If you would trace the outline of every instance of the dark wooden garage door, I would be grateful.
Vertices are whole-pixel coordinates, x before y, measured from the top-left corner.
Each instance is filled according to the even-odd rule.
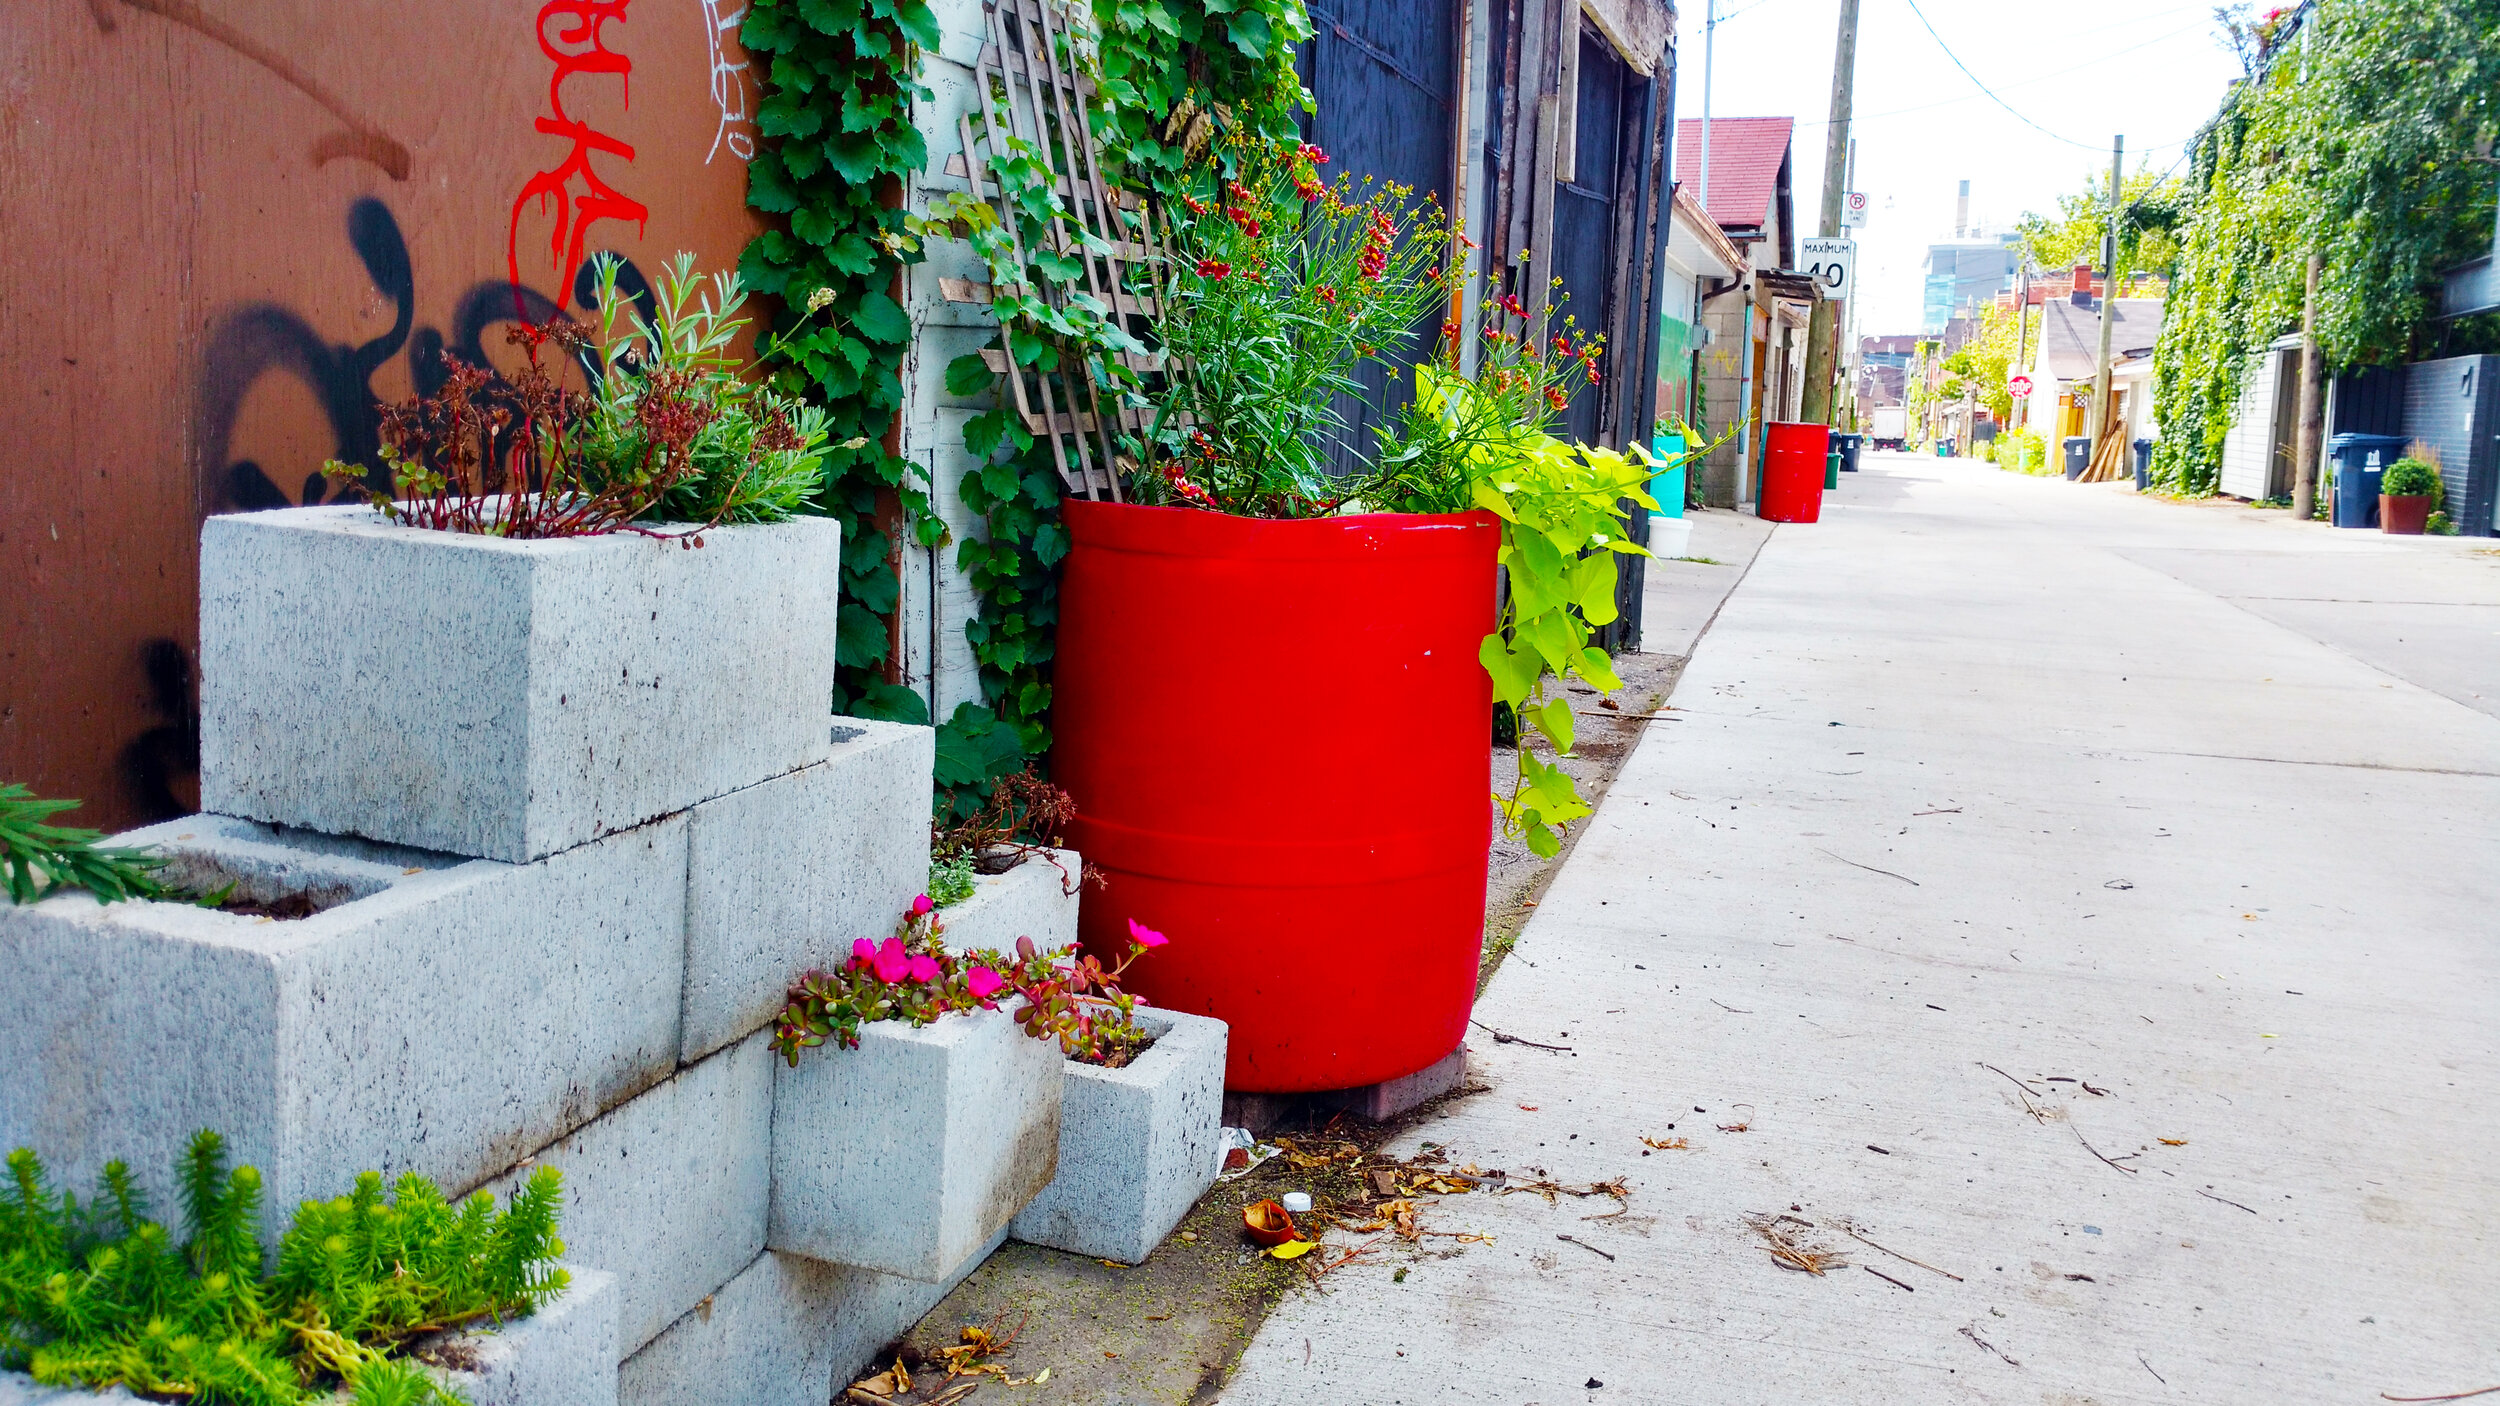
[[[1411,186],[1420,198],[1429,191],[1448,208],[1453,188],[1453,141],[1457,51],[1462,22],[1458,0],[1332,0],[1308,7],[1316,33],[1299,66],[1318,102],[1318,112],[1309,124],[1310,139],[1331,154],[1330,177],[1349,172]],[[1403,373],[1393,382],[1376,363],[1359,372],[1363,397],[1342,396],[1339,410],[1349,425],[1335,453],[1338,472],[1353,472],[1368,456],[1375,442],[1373,427],[1404,408],[1411,382]],[[1398,360],[1409,366],[1428,351],[1436,319],[1427,319]]]

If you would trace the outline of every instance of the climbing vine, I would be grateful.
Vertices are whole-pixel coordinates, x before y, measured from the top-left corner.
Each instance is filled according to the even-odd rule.
[[[925,723],[927,708],[917,693],[883,677],[890,658],[890,619],[899,604],[899,579],[891,563],[895,531],[910,531],[922,545],[935,545],[942,528],[929,514],[920,471],[887,448],[887,434],[903,397],[899,372],[912,334],[908,317],[891,292],[897,270],[913,253],[903,234],[902,179],[927,165],[925,141],[909,119],[912,100],[930,95],[916,80],[918,50],[938,45],[938,25],[926,0],[753,0],[740,36],[762,81],[756,128],[763,139],[749,169],[749,204],[776,221],[747,245],[740,268],[749,287],[783,300],[782,340],[767,359],[776,385],[805,393],[829,412],[832,443],[820,503],[843,527],[835,712]],[[799,314],[827,291],[826,317],[797,326]]]
[[[2299,323],[2307,256],[2314,248],[2324,261],[2316,327],[2325,365],[2336,370],[2482,349],[2491,329],[2434,322],[2443,270],[2484,252],[2491,236],[2496,171],[2479,159],[2500,127],[2500,0],[2320,0],[2297,27],[2277,26],[2253,33],[2252,74],[2197,139],[2186,188],[2190,206],[2156,355],[2157,412],[2163,429],[2153,471],[2166,486],[2189,492],[2212,491],[2250,355]]]

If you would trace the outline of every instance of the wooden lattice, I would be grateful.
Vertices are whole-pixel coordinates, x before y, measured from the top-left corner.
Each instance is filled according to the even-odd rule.
[[[1082,263],[1082,278],[1039,287],[1045,303],[1064,310],[1079,293],[1097,300],[1124,329],[1136,332],[1157,312],[1158,299],[1149,292],[1168,263],[1152,241],[1150,214],[1133,194],[1109,187],[1089,118],[1095,87],[1078,66],[1081,37],[1054,0],[991,0],[985,7],[986,39],[975,72],[980,110],[958,122],[963,154],[948,161],[946,170],[967,180],[977,197],[996,200],[1019,267],[1031,267],[1014,205],[991,170],[1021,145],[1042,163],[1067,215],[1050,220],[1047,248]],[[1064,348],[1054,372],[1018,365],[1006,349],[992,348],[982,354],[990,369],[1006,379],[1011,402],[1028,432],[1049,442],[1056,467],[1070,491],[1096,500],[1122,498],[1119,431],[1143,429],[1150,415],[1121,405],[1092,375],[1084,348]],[[988,303],[993,289],[968,280],[943,279],[940,291],[952,301]],[[1153,371],[1152,360],[1131,355],[1123,363],[1133,371]]]

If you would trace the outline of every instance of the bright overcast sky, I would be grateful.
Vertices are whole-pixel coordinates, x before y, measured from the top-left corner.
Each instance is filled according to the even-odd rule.
[[[2092,171],[2107,171],[2109,139],[2123,132],[2131,173],[2147,155],[2159,170],[2180,160],[2185,141],[2212,114],[2238,66],[2218,43],[2209,0],[2118,0],[2088,9],[2007,5],[2001,0],[1917,0],[1946,46],[2020,116],[1993,102],[1947,56],[1906,0],[1862,0],[1855,90],[1856,186],[1870,195],[1869,225],[1859,232],[1857,328],[1862,335],[1919,330],[1925,247],[1951,237],[1958,181],[1972,181],[1972,215],[1992,230],[2008,227],[2027,210],[2051,211],[2057,195],[2079,189]],[[1715,116],[1792,116],[1798,120],[1794,151],[1795,210],[1801,235],[1817,234],[1839,0],[1720,0],[1711,109]],[[1705,0],[1682,0],[1678,115],[1702,115]]]

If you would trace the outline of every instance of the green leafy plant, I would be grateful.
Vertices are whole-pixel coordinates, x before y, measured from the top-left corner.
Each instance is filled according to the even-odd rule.
[[[638,523],[692,523],[693,531],[671,534],[700,546],[700,530],[727,522],[778,522],[806,508],[821,476],[826,417],[799,399],[748,384],[727,352],[745,322],[733,315],[746,299],[734,274],[715,275],[709,295],[699,292],[691,255],[680,254],[659,280],[648,321],[633,321],[617,288],[618,260],[604,254],[598,261],[597,323],[588,329],[562,319],[509,329],[506,340],[524,350],[527,366],[505,377],[447,358],[445,383],[432,395],[411,397],[382,413],[380,457],[388,488],[364,490],[373,506],[392,519],[418,527],[523,539],[583,536],[627,530],[660,536]],[[567,387],[564,360],[549,364],[550,346],[585,374],[588,391]],[[359,468],[330,460],[324,475],[362,485]]]
[[[281,1242],[275,1273],[264,1276],[257,1231],[262,1181],[251,1166],[228,1169],[222,1138],[202,1130],[177,1169],[189,1238],[179,1244],[154,1220],[124,1163],[108,1163],[92,1201],[53,1191],[33,1150],[13,1151],[0,1195],[0,1366],[28,1370],[41,1383],[98,1388],[120,1385],[140,1393],[239,1406],[297,1406],[342,1383],[360,1406],[456,1402],[462,1399],[398,1353],[426,1334],[529,1313],[567,1288],[556,1231],[562,1191],[556,1169],[541,1166],[501,1213],[483,1190],[454,1207],[423,1177],[403,1175],[386,1203],[379,1173],[365,1172],[349,1197],[303,1204]]]
[[[1092,956],[1079,956],[1075,945],[1047,951],[1021,936],[1013,953],[988,951],[952,952],[942,940],[943,923],[934,900],[923,894],[882,944],[858,938],[850,958],[836,969],[807,971],[788,988],[786,1003],[775,1024],[774,1046],[794,1068],[802,1051],[831,1041],[841,1048],[858,1048],[862,1025],[892,1019],[923,1027],[950,1013],[997,1009],[1010,998],[1020,1001],[1014,1019],[1033,1038],[1058,1040],[1065,1055],[1087,1063],[1122,1065],[1146,1040],[1133,1015],[1138,1000],[1118,987],[1117,980],[1142,952],[1165,944],[1165,937],[1131,920],[1132,949],[1118,966],[1107,970]]]
[[[573,445],[586,489],[633,481],[656,456],[668,415],[650,403],[654,394],[682,386],[705,411],[684,451],[689,470],[666,486],[643,516],[651,520],[703,524],[777,522],[812,511],[823,482],[828,416],[805,399],[751,383],[730,350],[749,320],[738,315],[748,298],[736,271],[717,271],[703,288],[690,253],[679,253],[652,287],[650,315],[636,319],[633,302],[616,287],[621,261],[611,254],[597,255],[596,335],[582,356],[594,369],[588,416]],[[804,334],[810,317],[833,302],[832,290],[819,288],[792,322],[757,350],[769,360],[781,338]]]
[[[928,879],[928,893],[937,908],[943,909],[954,906],[972,897],[977,890],[976,873],[970,853],[957,852],[952,854],[933,854]]]
[[[2309,254],[2322,259],[2315,331],[2328,372],[2497,347],[2489,321],[2434,322],[2445,270],[2488,250],[2493,217],[2492,169],[2472,157],[2500,126],[2500,27],[2485,0],[2323,0],[2300,9],[2297,43],[2248,51],[2253,70],[2191,144],[2177,257],[2155,354],[2156,409],[2162,429],[2152,466],[2161,485],[2188,494],[2212,493],[2251,365],[2276,337],[2300,324]]]
[[[909,319],[894,296],[896,272],[915,253],[905,242],[899,183],[929,165],[925,141],[911,121],[911,103],[931,96],[916,78],[920,50],[938,46],[939,28],[926,0],[752,0],[740,36],[759,82],[759,149],[748,169],[748,201],[771,222],[746,246],[739,268],[750,290],[782,300],[781,335],[764,359],[775,387],[824,407],[830,444],[815,507],[841,523],[843,535],[834,712],[913,722],[929,721],[920,694],[888,677],[900,583],[893,560],[899,532],[934,546],[941,534],[914,466],[886,450],[886,439],[902,397],[900,369],[912,336]],[[798,327],[804,310],[830,313],[823,324]]]
[[[166,891],[154,876],[164,862],[139,850],[100,846],[100,831],[47,824],[51,816],[79,807],[80,801],[38,799],[21,783],[0,784],[0,880],[13,904],[29,904],[58,889],[83,888],[104,902],[161,897]]]
[[[2381,492],[2388,497],[2422,496],[2431,498],[2433,510],[2440,509],[2444,496],[2444,486],[2438,469],[2424,459],[2408,456],[2397,460],[2385,470],[2381,483]]]
[[[1450,236],[1437,205],[1415,202],[1409,189],[1345,175],[1323,184],[1318,168],[1330,159],[1319,148],[1238,138],[1229,143],[1229,174],[1210,170],[1170,216],[1176,258],[1155,331],[1171,371],[1155,401],[1154,422],[1129,447],[1143,470],[1130,476],[1135,501],[1211,508],[1236,515],[1285,518],[1325,515],[1362,491],[1362,481],[1338,482],[1330,475],[1330,447],[1346,428],[1337,407],[1343,397],[1360,394],[1357,367],[1402,353],[1445,297],[1443,267]]]

